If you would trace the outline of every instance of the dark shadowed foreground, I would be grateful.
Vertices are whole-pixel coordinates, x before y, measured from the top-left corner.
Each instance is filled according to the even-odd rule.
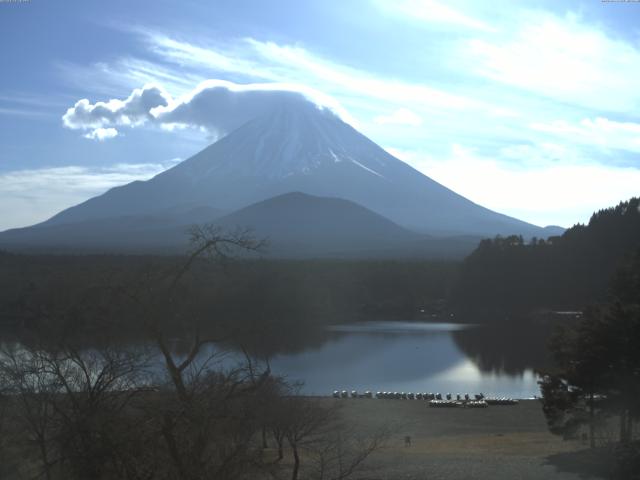
[[[589,455],[589,462],[581,461],[579,456],[589,447],[578,440],[563,441],[548,431],[539,401],[521,401],[517,406],[495,406],[484,409],[439,409],[429,408],[425,402],[388,400],[344,399],[336,401],[343,404],[342,416],[363,432],[374,431],[384,424],[393,432],[387,443],[387,447],[373,453],[365,467],[355,478],[366,479],[428,479],[483,480],[510,479],[543,480],[593,478],[607,478],[598,474],[607,470],[607,465]],[[405,446],[405,436],[411,436],[411,446]]]

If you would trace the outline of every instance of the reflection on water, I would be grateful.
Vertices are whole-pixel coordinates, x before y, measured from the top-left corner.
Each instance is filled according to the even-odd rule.
[[[553,331],[554,323],[540,323],[532,324],[525,322],[519,322],[515,325],[485,326],[477,328],[460,329],[453,332],[453,339],[466,356],[471,359],[484,372],[498,372],[514,375],[518,375],[526,371],[546,367],[550,364],[547,346],[548,339]]]
[[[262,354],[269,355],[272,371],[290,380],[304,382],[302,393],[314,395],[328,395],[334,390],[382,391],[450,393],[481,393],[526,398],[539,394],[534,368],[543,366],[546,337],[549,329],[540,328],[528,329],[521,325],[513,331],[491,327],[443,323],[393,322],[362,322],[331,327],[320,334],[307,332],[306,342],[297,342],[296,349],[277,354],[268,354],[272,349],[268,345]],[[219,345],[208,344],[198,357],[200,366],[214,353],[219,354],[209,366],[215,368],[231,368],[243,362],[244,355]],[[149,368],[150,382],[165,375],[164,360],[152,342],[146,341],[125,345],[121,348],[132,348],[149,353],[151,359]],[[177,356],[187,356],[187,344],[177,338],[172,347]]]
[[[285,375],[290,379],[304,381],[303,393],[325,395],[335,389],[385,391],[405,391],[500,394],[521,398],[526,398],[540,394],[532,368],[526,368],[516,373],[513,369],[484,371],[465,354],[454,339],[455,332],[466,332],[465,341],[483,328],[462,325],[404,322],[369,322],[332,327],[330,339],[320,346],[300,353],[276,355],[271,361],[273,372]]]

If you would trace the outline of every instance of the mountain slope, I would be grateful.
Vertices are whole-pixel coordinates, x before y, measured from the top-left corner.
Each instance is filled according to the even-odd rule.
[[[210,223],[225,213],[209,207],[195,207],[183,206],[158,212],[102,218],[91,218],[70,223],[49,223],[41,224],[36,227],[16,228],[0,233],[0,247],[24,251],[32,250],[49,252],[53,250],[64,251],[88,251],[95,252],[114,251],[137,252],[154,251],[183,252],[186,244],[188,226],[195,224]]]
[[[249,206],[217,220],[215,223],[228,229],[247,227],[251,228],[256,236],[269,238],[269,251],[277,255],[295,252],[299,254],[313,255],[388,249],[396,250],[420,239],[421,236],[399,226],[387,219],[353,202],[341,199],[317,197],[297,192],[281,195]]]
[[[296,191],[318,196],[341,198],[355,202],[405,227],[435,235],[477,235],[516,234],[544,236],[543,229],[479,206],[432,180],[391,155],[330,112],[304,102],[292,102],[266,115],[254,119],[189,159],[145,182],[135,182],[115,188],[100,196],[68,209],[48,220],[45,225],[63,224],[91,219],[145,214],[183,204],[203,205],[230,211],[285,193]]]
[[[295,192],[285,194],[253,204],[227,215],[211,218],[218,212],[204,209],[185,211],[183,218],[164,215],[140,215],[83,220],[72,223],[48,224],[33,228],[15,229],[0,234],[0,247],[21,251],[61,252],[182,253],[188,248],[188,230],[193,223],[211,223],[227,230],[248,229],[255,238],[267,240],[267,247],[258,255],[279,258],[462,258],[473,250],[481,239],[480,237],[433,237],[412,232],[353,202],[343,199],[320,197]]]

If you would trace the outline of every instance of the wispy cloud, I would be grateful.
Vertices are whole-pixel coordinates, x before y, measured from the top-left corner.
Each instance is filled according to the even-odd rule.
[[[532,123],[531,128],[558,136],[570,142],[589,145],[606,149],[617,149],[640,153],[640,123],[632,122],[623,122],[613,121],[603,117],[598,117],[594,119],[585,118],[578,122],[570,122],[563,120],[558,120],[547,123]]]
[[[304,85],[339,100],[344,109],[341,116],[348,117],[350,123],[367,134],[383,134],[373,139],[379,142],[389,141],[389,137],[404,133],[395,128],[379,131],[380,120],[395,111],[405,109],[410,105],[415,116],[410,120],[415,124],[417,116],[424,119],[422,137],[429,139],[434,148],[454,134],[463,136],[476,135],[478,129],[482,130],[497,118],[502,119],[517,116],[512,105],[495,98],[481,99],[475,91],[463,94],[438,87],[425,82],[412,82],[360,69],[331,60],[298,45],[281,44],[249,38],[241,39],[231,45],[227,44],[219,45],[202,39],[193,41],[171,39],[164,34],[146,30],[142,34],[151,51],[162,61],[176,62],[182,72],[197,72],[201,75],[219,75],[219,78],[249,79]],[[393,127],[401,126],[398,122],[386,124]]]
[[[444,128],[450,134],[463,128],[475,128],[474,125],[485,125],[493,119],[518,116],[513,105],[496,98],[481,98],[474,90],[463,93],[433,85],[429,81],[413,82],[395,78],[391,75],[378,74],[333,61],[298,45],[290,45],[248,38],[220,43],[210,39],[180,40],[152,30],[136,28],[131,31],[140,36],[154,59],[141,60],[129,57],[118,60],[112,64],[96,64],[95,68],[100,71],[98,82],[112,77],[115,83],[140,87],[140,80],[159,84],[174,96],[186,95],[202,80],[208,78],[233,79],[236,83],[269,82],[302,85],[336,99],[345,107],[341,115],[349,118],[350,122],[368,132],[374,132],[376,123],[394,111],[405,109],[408,104],[416,116],[429,119],[425,127],[437,126],[440,136]],[[89,69],[80,66],[77,71],[67,64],[68,75],[89,80],[94,79]],[[195,82],[190,84],[186,80]]]
[[[460,10],[453,8],[449,2],[444,2],[433,0],[397,0],[390,2],[379,0],[375,3],[379,8],[388,13],[400,15],[413,22],[417,21],[424,22],[436,27],[449,27],[479,30],[489,32],[495,31],[495,27],[484,21],[464,13]]]
[[[640,102],[640,94],[636,79],[640,77],[640,47],[610,36],[595,25],[583,23],[578,15],[571,14],[561,17],[548,13],[526,11],[514,23],[516,28],[505,35],[470,39],[465,47],[468,54],[466,64],[471,66],[473,72],[498,83],[506,84],[565,103],[573,104],[583,107],[615,112],[637,112]]]
[[[247,39],[213,45],[208,44],[204,41],[197,43],[175,39],[154,30],[138,29],[133,30],[142,35],[151,52],[157,57],[174,64],[190,67],[200,71],[216,73],[221,72],[236,74],[252,79],[258,78],[266,81],[283,82],[283,72],[274,71],[269,65],[265,65],[257,56],[247,49],[247,42],[251,41]]]
[[[6,94],[0,95],[0,115],[26,117],[41,118],[55,116],[58,110],[64,107],[64,99],[53,98],[45,95],[33,95],[14,92],[11,94]]]
[[[342,90],[349,94],[354,94],[389,102],[408,103],[419,103],[431,107],[446,109],[465,109],[482,107],[483,103],[472,98],[454,94],[438,88],[432,87],[425,83],[412,83],[378,76],[369,72],[338,64],[319,57],[300,47],[285,45],[279,45],[273,42],[263,42],[248,38],[248,43],[264,59],[287,70],[287,74],[295,77],[302,81],[306,79],[323,85],[331,91]]]
[[[0,106],[0,115],[14,116],[29,117],[48,117],[53,115],[52,113],[28,108],[12,107],[8,107]]]
[[[31,94],[19,92],[12,92],[9,94],[6,93],[0,96],[0,102],[10,104],[18,105],[41,108],[60,108],[66,105],[64,96],[60,96],[57,98],[52,98],[51,96],[40,94]]]
[[[181,159],[175,159],[162,163],[116,164],[99,168],[92,168],[84,166],[71,166],[11,171],[0,174],[0,230],[30,225],[43,221],[62,210],[106,191],[111,188],[137,180],[146,180],[178,163]]]
[[[221,45],[201,40],[194,42],[174,39],[154,31],[136,29],[137,33],[144,35],[144,40],[158,59],[179,65],[182,70],[195,71],[209,75],[222,74],[234,74],[247,79],[259,79],[266,81],[301,84],[332,95],[338,93],[342,97],[374,98],[386,102],[417,102],[444,109],[460,109],[486,106],[481,102],[473,98],[461,96],[423,83],[412,83],[382,76],[337,63],[317,55],[302,47],[248,38]]]
[[[604,165],[587,161],[573,162],[557,161],[558,149],[552,147],[526,147],[502,153],[508,155],[520,155],[529,168],[516,167],[504,158],[499,159],[483,156],[470,147],[454,144],[446,157],[435,158],[422,152],[388,148],[390,152],[432,178],[475,202],[487,207],[542,226],[552,224],[568,227],[577,222],[587,222],[591,214],[602,207],[616,204],[621,200],[637,196],[640,183],[640,169]],[[567,155],[561,148],[560,153]],[[569,154],[575,158],[576,153]]]
[[[175,64],[168,66],[156,61],[128,56],[115,59],[111,62],[96,62],[89,64],[79,64],[68,62],[59,62],[55,64],[57,72],[64,80],[66,84],[79,91],[87,91],[88,86],[92,96],[108,96],[115,97],[122,96],[123,92],[148,84],[161,84],[170,94],[175,96],[183,94],[208,77],[207,76],[190,71]]]
[[[423,118],[411,110],[404,108],[400,108],[388,115],[381,115],[374,118],[375,122],[382,125],[393,124],[399,125],[420,126],[423,122]]]

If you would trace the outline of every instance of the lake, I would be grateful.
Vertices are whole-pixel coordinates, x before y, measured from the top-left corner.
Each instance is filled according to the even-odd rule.
[[[545,329],[518,324],[510,329],[463,324],[391,321],[387,322],[376,321],[337,325],[327,328],[319,338],[310,334],[308,344],[297,344],[295,352],[270,354],[269,362],[273,373],[284,376],[291,382],[303,382],[301,393],[311,395],[330,395],[334,390],[381,391],[485,394],[518,398],[530,398],[540,394],[534,369],[544,364],[544,345],[548,334]],[[220,345],[207,344],[197,357],[196,363],[201,365],[214,353],[218,355],[210,365],[214,368],[231,368],[244,361],[244,356]],[[166,373],[163,359],[154,344],[145,342],[143,347],[139,344],[124,344],[123,348],[143,349],[149,351],[151,381],[155,381]],[[184,357],[186,352],[179,342],[174,345],[176,358]]]
[[[505,332],[491,332],[485,327],[445,323],[395,322],[368,322],[330,327],[327,339],[319,346],[308,348],[302,352],[275,355],[269,360],[274,373],[283,375],[292,381],[303,381],[302,393],[313,395],[329,395],[335,390],[419,392],[482,393],[486,395],[501,395],[519,398],[529,398],[539,394],[536,374],[520,357],[516,368],[509,364],[508,356],[498,355],[487,368],[487,357],[496,356],[495,348],[501,348],[480,339],[503,337]],[[509,345],[509,338],[503,338],[502,342]],[[477,339],[482,341],[477,345],[473,342]],[[475,350],[468,345],[475,345]]]

